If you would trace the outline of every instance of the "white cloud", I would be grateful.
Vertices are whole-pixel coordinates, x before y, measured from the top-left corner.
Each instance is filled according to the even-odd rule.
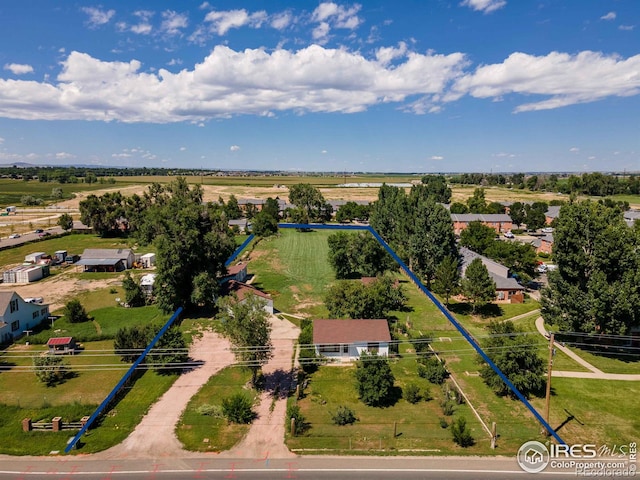
[[[444,157],[443,156],[435,155],[430,157],[430,160],[439,161],[444,159]]]
[[[611,11],[607,13],[607,14],[600,17],[601,20],[612,21],[610,20],[615,20],[617,16],[615,11]]]
[[[515,108],[516,112],[552,109],[575,104],[597,101],[610,96],[632,96],[640,93],[640,77],[637,73],[640,69],[640,54],[625,59],[618,56],[589,51],[584,51],[574,55],[557,52],[552,52],[545,56],[535,56],[517,52],[512,54],[503,63],[479,66],[474,73],[466,75],[458,80],[451,92],[445,96],[444,101],[453,101],[465,94],[478,98],[497,98],[508,94],[537,95],[550,97],[542,101],[523,104]]]
[[[621,25],[617,28],[620,30],[625,31],[631,31],[635,29],[635,25]]]
[[[92,28],[96,28],[109,22],[116,12],[112,9],[108,10],[104,10],[100,8],[96,7],[82,7],[81,10],[90,17],[87,21],[88,25]]]
[[[10,64],[5,64],[3,69],[11,71],[15,75],[21,75],[34,72],[33,66],[26,64],[20,64],[12,63]]]
[[[151,33],[153,29],[152,25],[148,23],[142,23],[135,25],[131,26],[130,30],[134,33],[138,34],[147,35]]]
[[[199,7],[199,9],[204,10],[210,8],[211,8],[211,6],[208,1],[204,1]]]
[[[167,61],[167,65],[170,66],[182,65],[183,61],[181,59],[173,58],[168,62]]]
[[[407,52],[407,46],[405,42],[400,42],[397,47],[380,47],[375,53],[376,57],[380,63],[384,65],[388,65],[392,61],[397,58],[403,57]]]
[[[167,10],[162,13],[163,20],[161,26],[162,31],[169,35],[177,35],[182,33],[181,29],[188,27],[188,18],[187,14],[182,14],[171,10]]]
[[[116,158],[121,159],[128,158],[132,157],[132,155],[128,153],[115,153],[111,155],[113,157],[111,158]]]
[[[60,152],[55,154],[55,158],[58,160],[71,159],[76,158],[76,156],[72,154],[65,152]]]
[[[481,11],[486,14],[502,8],[507,4],[506,0],[464,0],[460,5],[469,7],[476,11]]]
[[[232,152],[235,152],[240,150],[240,146],[236,145],[232,145],[230,148],[231,153]]]
[[[187,149],[187,147],[183,146],[178,150],[182,151],[186,151]]]
[[[322,154],[326,154],[329,152],[326,150],[322,150],[321,152]]]
[[[315,40],[321,43],[325,43],[328,39],[331,28],[337,28],[353,30],[357,28],[362,22],[358,15],[362,5],[356,4],[348,8],[333,2],[323,2],[314,10],[311,16],[311,21],[319,24],[312,30],[312,35]]]
[[[0,144],[3,144],[5,140],[3,137],[0,137]]]
[[[573,153],[577,153],[581,150],[577,147],[573,147],[568,150]]]
[[[289,26],[293,20],[292,12],[286,11],[275,14],[271,16],[270,23],[271,27],[277,30],[283,30]]]
[[[231,28],[239,28],[243,26],[248,25],[254,28],[259,28],[267,19],[267,15],[265,11],[258,11],[250,14],[244,9],[239,10],[221,11],[210,11],[205,17],[205,21],[211,23],[211,30],[221,36],[225,35]]]

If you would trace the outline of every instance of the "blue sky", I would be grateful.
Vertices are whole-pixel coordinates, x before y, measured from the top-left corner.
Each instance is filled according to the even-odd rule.
[[[640,3],[636,0],[416,0],[344,2],[280,1],[99,1],[2,0],[0,10],[0,163],[64,164],[282,170],[412,172],[488,171],[640,171]]]

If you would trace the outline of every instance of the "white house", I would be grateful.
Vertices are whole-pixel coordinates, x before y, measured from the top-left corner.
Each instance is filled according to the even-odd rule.
[[[315,319],[313,323],[313,342],[317,355],[348,361],[357,360],[363,352],[375,353],[381,356],[387,356],[389,352],[389,343],[391,339],[387,319]]]
[[[155,265],[156,256],[155,253],[148,253],[141,256],[140,257],[140,262],[143,268],[150,268]]]
[[[227,283],[227,287],[229,294],[234,293],[241,304],[247,297],[250,294],[256,295],[264,301],[265,307],[264,305],[265,311],[269,314],[273,315],[273,300],[270,295],[250,285],[232,280]]]
[[[47,305],[28,303],[24,301],[15,291],[12,292],[0,292],[0,343],[9,343],[21,336],[27,331],[38,325],[43,321],[48,319],[49,313],[49,306]]]

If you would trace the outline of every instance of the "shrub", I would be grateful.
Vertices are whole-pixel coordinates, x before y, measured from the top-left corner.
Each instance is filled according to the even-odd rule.
[[[440,403],[441,408],[443,413],[445,416],[449,416],[453,415],[454,411],[455,404],[450,400],[448,399],[443,399]]]
[[[451,425],[451,431],[453,438],[454,442],[462,447],[467,447],[471,446],[475,443],[473,438],[466,424],[466,419],[463,417],[458,417]]]
[[[89,320],[89,316],[79,300],[74,299],[67,302],[63,310],[64,315],[70,323],[79,323],[84,322]]]
[[[255,414],[252,409],[252,402],[244,393],[237,393],[222,400],[222,412],[229,422],[241,424],[246,424],[251,423],[255,416]]]
[[[305,418],[302,414],[298,405],[291,405],[287,407],[286,417],[290,423],[292,417],[295,421],[294,434],[297,435],[303,433],[306,426],[305,422]]]
[[[433,396],[432,398],[431,392],[428,386],[423,389],[422,398],[424,401],[428,401],[432,400]]]
[[[342,426],[355,423],[357,419],[352,409],[346,406],[342,405],[337,407],[337,409],[332,415],[332,419],[334,424]]]
[[[418,403],[421,399],[420,388],[415,384],[410,382],[403,391],[403,395],[405,399],[408,403],[414,404]]]
[[[432,335],[423,335],[416,337],[412,338],[410,341],[416,353],[420,354],[424,353],[429,352],[429,346],[433,339]]]
[[[439,419],[439,423],[441,427],[441,428],[446,429],[449,425],[446,419],[447,418],[441,417]]]
[[[32,357],[35,370],[35,374],[38,379],[49,387],[55,386],[57,384],[63,382],[69,372],[67,365],[63,362],[63,358],[58,356],[45,354]]]
[[[447,371],[444,363],[439,360],[433,355],[427,355],[429,356],[424,356],[419,359],[418,372],[419,376],[426,379],[431,383],[441,385],[449,375]]]

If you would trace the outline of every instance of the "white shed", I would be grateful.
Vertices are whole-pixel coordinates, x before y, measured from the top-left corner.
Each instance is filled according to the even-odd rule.
[[[16,283],[28,283],[36,281],[43,278],[43,271],[42,267],[38,266],[27,267],[16,272]]]
[[[140,258],[140,264],[141,262],[143,268],[150,268],[155,265],[155,261],[156,257],[155,253],[149,253],[142,255]]]
[[[25,256],[25,262],[30,263],[38,263],[45,254],[45,252],[35,252]]]

